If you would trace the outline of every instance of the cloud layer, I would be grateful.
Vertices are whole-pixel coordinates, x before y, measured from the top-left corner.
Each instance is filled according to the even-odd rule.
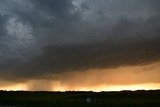
[[[92,69],[96,69],[113,68],[121,66],[127,66],[144,65],[155,62],[160,60],[160,0],[135,0],[131,1],[125,0],[99,0],[101,1],[93,0],[18,0],[9,0],[11,1],[1,0],[0,3],[0,71],[1,79],[9,79],[24,80],[40,78],[44,78],[57,73],[61,73],[73,71],[82,71]]]

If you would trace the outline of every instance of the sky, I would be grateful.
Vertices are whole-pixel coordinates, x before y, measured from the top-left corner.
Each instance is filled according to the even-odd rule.
[[[88,91],[88,90],[95,91],[110,91],[147,89],[160,89],[160,0],[0,0],[0,90],[29,90],[40,91],[38,90],[51,91],[79,90]]]

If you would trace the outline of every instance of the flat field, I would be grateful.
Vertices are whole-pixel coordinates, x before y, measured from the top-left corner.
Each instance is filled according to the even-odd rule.
[[[27,91],[0,91],[0,107],[160,107],[160,90],[152,90],[148,91],[141,90],[137,91],[131,91],[111,92],[87,92],[77,91],[57,92],[51,92],[39,91],[35,92]],[[88,97],[88,101],[87,99]]]

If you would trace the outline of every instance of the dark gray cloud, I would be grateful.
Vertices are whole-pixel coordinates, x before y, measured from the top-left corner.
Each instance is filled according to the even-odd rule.
[[[9,0],[11,1],[1,0],[0,3],[0,74],[3,79],[22,79],[38,78],[52,74],[70,71],[83,70],[98,68],[105,68],[132,65],[141,65],[151,63],[160,60],[160,7],[160,0],[131,0],[133,1],[125,0],[99,0],[101,1],[93,0],[22,0]]]

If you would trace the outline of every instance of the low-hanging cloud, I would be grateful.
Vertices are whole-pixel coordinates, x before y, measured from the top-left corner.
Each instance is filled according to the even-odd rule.
[[[121,66],[133,65],[143,65],[155,62],[160,60],[160,8],[160,4],[159,0],[135,0],[131,1],[125,0],[102,0],[98,1],[94,0],[62,0],[64,1],[56,0],[9,0],[11,1],[1,0],[0,4],[0,74],[2,79],[28,79],[43,78],[46,76],[58,73],[62,73],[70,71],[81,71],[91,69],[113,68]]]

